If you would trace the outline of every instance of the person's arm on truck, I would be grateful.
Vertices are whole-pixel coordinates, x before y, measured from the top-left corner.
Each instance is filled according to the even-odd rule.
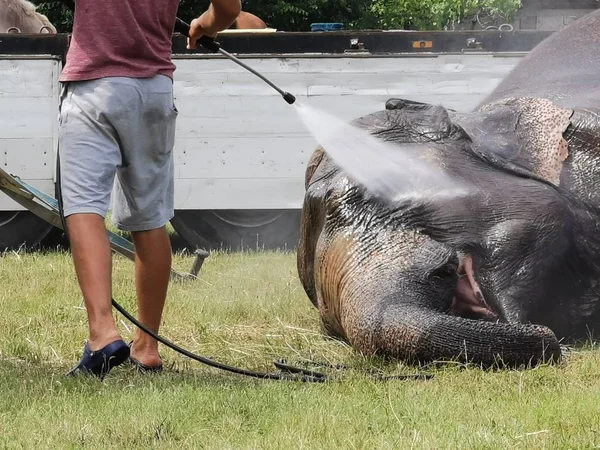
[[[188,49],[195,49],[197,39],[204,35],[215,38],[217,33],[230,27],[232,23],[236,20],[241,11],[241,0],[211,0],[210,8],[199,17],[191,21],[190,28],[190,35],[188,39]]]

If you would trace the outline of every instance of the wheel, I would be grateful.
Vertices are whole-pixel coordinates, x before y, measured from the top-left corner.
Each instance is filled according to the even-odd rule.
[[[275,249],[291,250],[296,248],[299,241],[301,210],[177,210],[171,224],[174,229],[193,248],[202,248],[209,251],[219,249],[234,251],[246,250]]]
[[[42,241],[54,227],[50,224],[28,211],[0,211],[0,251],[11,250],[16,250],[23,246],[28,249],[39,246]]]

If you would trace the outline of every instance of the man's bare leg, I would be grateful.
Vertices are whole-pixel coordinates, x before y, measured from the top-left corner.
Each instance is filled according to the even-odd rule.
[[[89,345],[92,351],[98,350],[111,343],[121,338],[112,315],[111,302],[112,288],[111,284],[112,256],[106,228],[104,218],[98,214],[85,214],[74,214],[66,218],[68,232],[75,269],[79,283],[84,299],[88,317],[89,335]]]
[[[138,302],[138,320],[153,331],[158,333],[168,288],[171,267],[172,253],[171,244],[166,227],[140,232],[131,232],[136,252],[136,286]],[[163,364],[158,352],[158,342],[143,331],[138,328],[131,350],[131,357],[148,366],[158,366]]]

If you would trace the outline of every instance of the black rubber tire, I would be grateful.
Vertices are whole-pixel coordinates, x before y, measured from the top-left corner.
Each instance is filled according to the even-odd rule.
[[[0,211],[0,252],[8,250],[16,250],[21,248],[28,250],[38,248],[40,244],[54,227],[52,225],[28,211]]]
[[[238,251],[245,250],[276,250],[294,250],[298,244],[300,233],[301,210],[288,210],[177,210],[171,224],[175,230],[189,245],[193,249],[201,248],[209,251],[218,250]]]

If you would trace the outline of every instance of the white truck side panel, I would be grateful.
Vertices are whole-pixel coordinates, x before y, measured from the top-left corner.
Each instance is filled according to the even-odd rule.
[[[176,104],[179,112],[175,150],[176,174],[176,209],[223,209],[300,208],[303,200],[305,165],[317,143],[305,129],[293,106],[288,105],[277,92],[257,77],[231,61],[219,57],[203,56],[176,58],[175,88]],[[514,67],[524,54],[501,55],[467,54],[401,55],[379,57],[318,55],[310,56],[244,57],[244,61],[283,89],[296,96],[297,101],[317,107],[348,121],[382,108],[388,98],[397,97],[439,104],[461,111],[472,109]],[[50,194],[54,194],[54,154],[56,149],[60,62],[51,58],[12,57],[0,58],[0,163],[5,170],[19,176]],[[2,194],[0,198],[0,210],[23,209]]]
[[[55,150],[57,141],[59,86],[57,82],[61,65],[60,60],[49,57],[0,57],[0,164],[4,170],[20,177],[48,194],[54,195]],[[0,194],[0,210],[20,210],[25,209],[5,195]]]
[[[175,60],[177,66],[175,86],[176,102],[179,112],[176,145],[176,208],[181,209],[225,209],[300,208],[303,200],[305,165],[317,143],[303,126],[293,106],[288,105],[275,90],[254,75],[227,59],[185,58]],[[439,104],[461,111],[472,109],[517,63],[524,55],[498,56],[487,54],[446,54],[440,55],[381,57],[315,57],[246,58],[247,63],[282,89],[295,95],[298,102],[306,103],[348,120],[382,109],[389,98],[397,97]]]

